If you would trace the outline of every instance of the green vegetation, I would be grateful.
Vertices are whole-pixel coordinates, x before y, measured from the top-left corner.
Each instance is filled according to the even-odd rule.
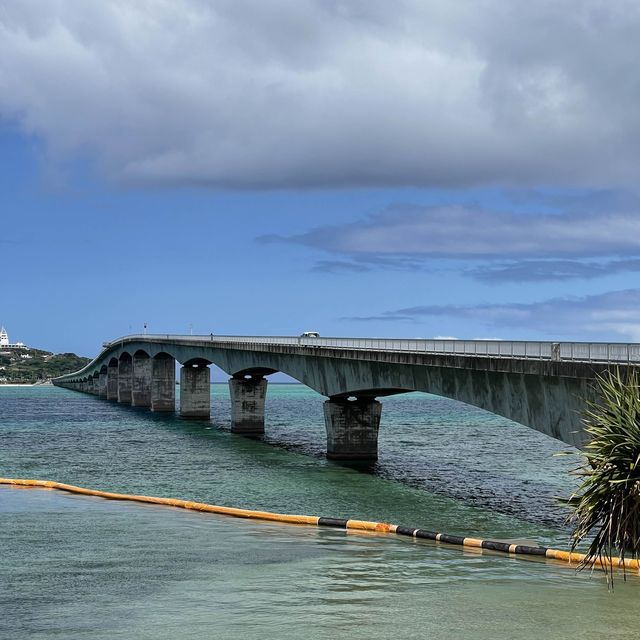
[[[22,383],[26,384],[31,383],[42,382],[58,376],[78,370],[91,360],[72,353],[56,354],[41,350],[30,349],[0,349],[0,384]]]
[[[585,427],[591,438],[584,451],[585,461],[576,472],[583,478],[577,492],[566,501],[574,510],[570,519],[573,524],[572,551],[584,539],[590,540],[586,558],[581,567],[592,566],[597,560],[611,560],[616,557],[637,559],[640,553],[640,380],[637,372],[631,369],[625,377],[617,369],[600,377],[598,381],[599,402],[590,402],[584,416]],[[613,572],[607,572],[608,578],[613,579]]]

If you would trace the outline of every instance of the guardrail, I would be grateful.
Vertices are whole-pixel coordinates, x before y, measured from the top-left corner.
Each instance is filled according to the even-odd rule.
[[[568,361],[627,363],[640,363],[640,343],[556,342],[525,341],[418,339],[354,338],[287,336],[232,336],[214,335],[138,334],[123,337],[103,344],[105,348],[125,342],[138,340],[145,341],[174,341],[215,344],[224,344],[235,343],[242,344],[320,347],[361,350],[380,350],[480,357],[490,357]]]

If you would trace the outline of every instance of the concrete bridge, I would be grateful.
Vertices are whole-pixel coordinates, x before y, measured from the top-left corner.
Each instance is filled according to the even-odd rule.
[[[614,367],[640,366],[640,344],[577,343],[288,337],[210,336],[157,335],[130,335],[104,344],[102,352],[80,371],[54,379],[54,384],[151,411],[175,411],[176,360],[180,365],[180,415],[186,418],[210,419],[210,363],[218,366],[230,376],[232,431],[252,435],[264,433],[264,409],[268,374],[283,372],[325,396],[324,411],[327,439],[327,457],[348,460],[375,460],[382,405],[377,398],[405,392],[423,391],[468,403],[505,417],[578,447],[585,441],[580,416],[587,399],[595,397],[592,385],[596,375]]]

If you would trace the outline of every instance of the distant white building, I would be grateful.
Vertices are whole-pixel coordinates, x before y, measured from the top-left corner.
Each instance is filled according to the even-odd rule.
[[[12,343],[10,342],[8,334],[4,327],[0,327],[0,348],[9,349],[25,349],[26,347],[23,342]]]

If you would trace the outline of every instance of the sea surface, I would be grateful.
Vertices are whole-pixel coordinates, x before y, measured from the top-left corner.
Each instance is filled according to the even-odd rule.
[[[640,577],[616,580],[614,592],[608,591],[604,576],[545,561],[516,559],[403,538],[249,521],[147,505],[113,502],[50,491],[0,487],[0,639],[205,638],[411,638],[450,639],[636,638]],[[456,534],[497,539],[520,539],[566,548],[568,535],[564,512],[555,498],[572,493],[578,456],[557,456],[570,447],[508,420],[459,403],[418,392],[384,399],[378,462],[370,467],[352,467],[325,460],[322,397],[301,385],[269,385],[265,439],[253,440],[230,433],[229,398],[226,385],[212,385],[212,421],[190,421],[124,406],[56,387],[0,388],[0,476],[56,480],[93,488],[182,498],[253,509],[384,521]]]

